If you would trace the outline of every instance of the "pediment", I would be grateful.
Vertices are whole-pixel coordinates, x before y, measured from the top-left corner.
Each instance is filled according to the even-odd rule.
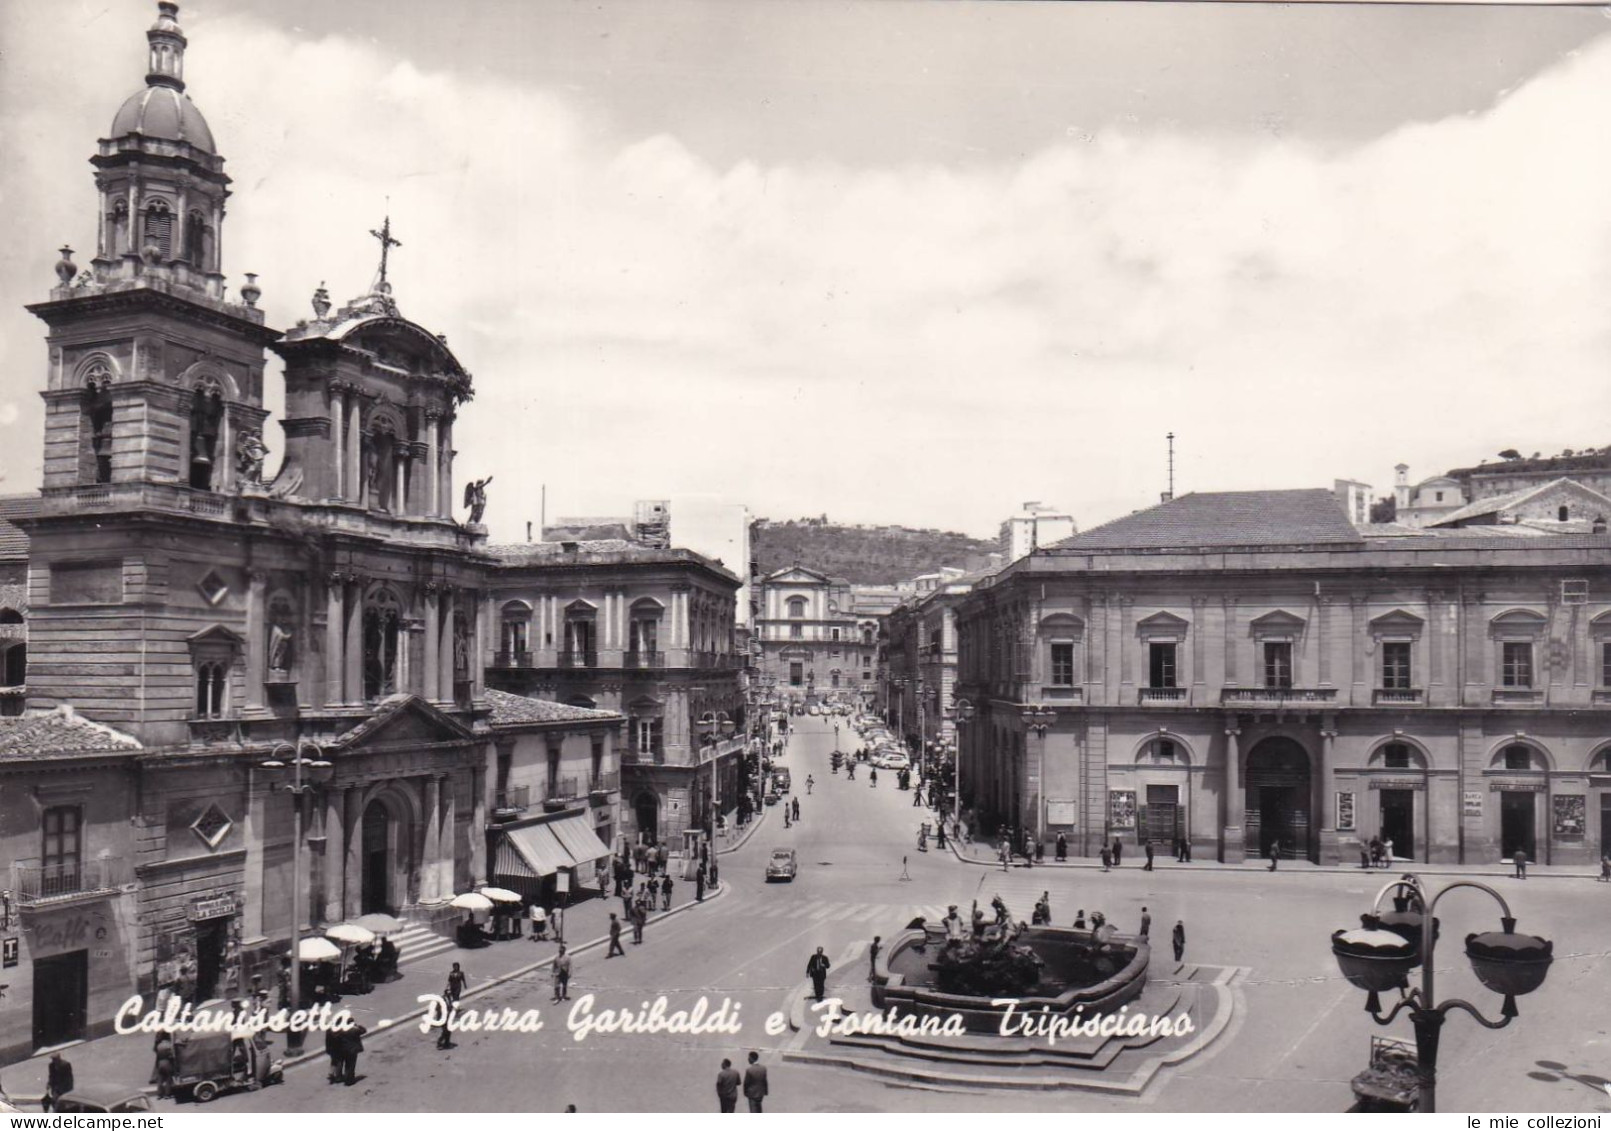
[[[829,580],[827,575],[819,573],[802,566],[793,566],[777,571],[765,580],[770,583],[789,584],[826,584]]]
[[[453,741],[473,737],[470,729],[421,698],[411,695],[396,695],[378,703],[374,714],[336,739],[332,746],[344,749],[360,749],[371,746],[386,746],[409,742],[433,743]]]
[[[1189,627],[1189,621],[1167,611],[1159,611],[1138,621],[1137,630],[1140,635],[1158,635],[1183,636]]]
[[[243,637],[231,629],[221,624],[214,624],[186,637],[186,643],[191,653],[204,653],[215,657],[222,654],[236,654],[243,649],[245,642]]]
[[[1419,636],[1426,624],[1422,618],[1402,609],[1395,609],[1372,619],[1369,623],[1370,633],[1375,636]]]
[[[1535,636],[1543,632],[1547,624],[1547,618],[1542,614],[1533,610],[1522,608],[1512,608],[1491,618],[1489,623],[1491,632],[1517,634]]]
[[[1252,620],[1250,627],[1255,636],[1283,635],[1296,635],[1302,632],[1306,624],[1305,619],[1285,610],[1275,610]]]

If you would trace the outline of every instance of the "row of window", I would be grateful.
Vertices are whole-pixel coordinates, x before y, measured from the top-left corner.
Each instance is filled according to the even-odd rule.
[[[1500,686],[1512,689],[1530,689],[1536,686],[1535,643],[1530,641],[1503,641],[1500,654]],[[1379,687],[1384,690],[1408,690],[1412,688],[1412,643],[1407,641],[1387,641],[1380,645]],[[1266,641],[1261,644],[1262,684],[1267,689],[1291,688],[1293,684],[1293,646],[1291,642]],[[1147,644],[1148,688],[1171,689],[1178,686],[1178,643],[1154,641]],[[1053,686],[1072,686],[1076,683],[1075,644],[1071,642],[1054,642],[1049,645],[1049,683]],[[1601,685],[1611,688],[1611,640],[1601,643]]]

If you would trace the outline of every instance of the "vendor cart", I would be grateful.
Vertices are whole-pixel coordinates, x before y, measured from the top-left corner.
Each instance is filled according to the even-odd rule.
[[[195,1103],[206,1103],[227,1091],[252,1090],[283,1081],[283,1065],[273,1054],[271,1043],[265,1036],[254,1037],[248,1032],[238,1030],[234,1033],[208,1032],[180,1036],[175,1042],[175,1088],[188,1091]]]
[[[1414,1045],[1404,1040],[1379,1036],[1371,1038],[1370,1065],[1352,1079],[1352,1087],[1362,1111],[1411,1111],[1415,1109],[1419,1095],[1418,1057]]]

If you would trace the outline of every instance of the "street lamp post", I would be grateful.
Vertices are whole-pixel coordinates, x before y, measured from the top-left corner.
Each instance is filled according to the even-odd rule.
[[[1057,715],[1055,709],[1027,707],[1022,710],[1022,717],[1027,728],[1034,731],[1039,739],[1034,796],[1034,817],[1035,839],[1038,844],[1043,834],[1042,811],[1042,802],[1044,786],[1044,759],[1045,737],[1048,730],[1055,725]]]
[[[1362,916],[1362,928],[1333,932],[1332,949],[1343,975],[1351,984],[1368,991],[1366,1009],[1378,1025],[1389,1025],[1401,1011],[1408,1010],[1415,1031],[1417,1054],[1418,1111],[1436,1112],[1436,1071],[1441,1028],[1450,1010],[1463,1009],[1487,1029],[1505,1028],[1518,1014],[1514,998],[1540,988],[1552,962],[1552,941],[1515,932],[1516,921],[1503,897],[1489,885],[1463,879],[1448,884],[1427,902],[1419,877],[1409,874],[1381,889],[1369,914]],[[1464,950],[1478,979],[1486,988],[1503,996],[1500,1021],[1490,1021],[1473,1005],[1459,998],[1436,1004],[1434,988],[1434,954],[1439,932],[1434,913],[1438,901],[1457,888],[1474,888],[1487,894],[1501,906],[1501,931],[1466,935]],[[1402,997],[1384,1017],[1381,1012],[1379,991],[1399,989]],[[1418,964],[1422,971],[1421,987],[1408,989],[1408,975]],[[1392,892],[1395,911],[1381,915],[1381,902]]]
[[[271,787],[284,789],[293,796],[293,878],[291,886],[291,1009],[301,1007],[301,968],[300,953],[302,909],[301,891],[304,877],[303,860],[303,815],[304,797],[313,792],[318,785],[329,778],[334,765],[325,759],[322,747],[311,739],[299,738],[296,743],[282,742],[275,746],[269,759],[260,764],[261,768],[278,773],[287,768],[287,763],[277,759],[281,749],[293,753],[290,763],[291,781],[271,783]],[[303,747],[310,747],[318,757],[310,760],[302,756]]]
[[[959,735],[955,759],[952,787],[953,795],[953,826],[960,829],[960,770],[962,762],[962,749]],[[955,712],[959,723],[968,724],[974,716],[975,709],[971,701],[965,698],[958,698],[955,702]]]

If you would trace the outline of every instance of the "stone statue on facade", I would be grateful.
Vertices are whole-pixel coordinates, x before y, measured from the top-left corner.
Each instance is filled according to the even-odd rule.
[[[490,476],[481,480],[473,480],[466,484],[464,495],[464,506],[470,509],[469,524],[478,526],[482,521],[487,503],[485,488],[494,478]]]
[[[270,626],[268,644],[268,665],[271,672],[279,673],[288,672],[292,661],[294,634],[289,628],[276,622]]]
[[[259,432],[252,430],[242,432],[236,446],[236,464],[242,485],[261,485],[264,463],[269,451]]]

